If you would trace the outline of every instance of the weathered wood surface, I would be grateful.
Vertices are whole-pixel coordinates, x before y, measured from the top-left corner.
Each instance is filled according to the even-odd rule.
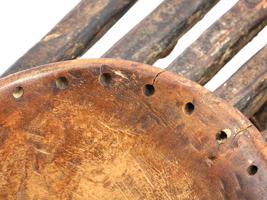
[[[267,147],[261,135],[249,120],[216,96],[202,87],[184,78],[151,66],[132,62],[108,60],[78,60],[52,64],[11,75],[0,80],[0,199],[32,200],[37,199],[98,199],[105,200],[132,199],[161,200],[178,199],[182,200],[203,199],[208,200],[267,199]]]
[[[267,129],[261,132],[263,136],[264,137],[266,142],[267,142]]]
[[[102,56],[106,58],[116,58],[137,61],[139,62],[153,64],[158,59],[168,55],[176,44],[178,39],[191,27],[203,17],[219,0],[166,0],[161,4],[150,14],[127,34]]]
[[[3,76],[19,71],[27,69],[36,66],[58,61],[74,59],[80,56],[87,50],[131,7],[137,0],[83,0],[67,15],[39,42],[33,47],[23,56],[18,60],[5,72]]]
[[[137,1],[123,1],[122,5],[119,0],[102,0],[97,3],[84,0],[75,8],[46,36],[24,56],[15,63],[4,75],[45,63],[74,58],[82,54],[89,47],[132,5]],[[218,1],[180,1],[168,0],[163,3],[120,41],[108,52],[103,56],[130,59],[149,63],[153,63],[159,58],[168,54],[176,43],[177,39],[189,28],[201,18]],[[219,66],[218,69],[247,42],[266,24],[266,14],[262,13],[266,10],[266,0],[256,1],[241,0],[226,14],[208,30],[204,34],[199,40],[202,45],[206,43],[212,45],[209,41],[210,38],[216,39],[214,47],[200,46],[201,48],[216,51],[216,57],[210,59],[210,55],[201,57],[200,65],[196,65],[193,70],[188,73],[195,77],[194,73],[204,74],[205,82],[202,78],[197,80],[201,84],[205,83],[207,78],[205,70],[209,70]],[[266,118],[262,108],[258,108],[266,99],[266,79],[262,78],[266,72],[262,64],[257,70],[250,67],[238,72],[240,75],[236,75],[228,81],[227,87],[223,86],[219,89],[222,97],[234,105],[249,117],[258,110],[258,115],[252,118],[257,127],[265,127]],[[252,85],[246,87],[245,91],[241,88],[249,80]],[[238,24],[238,20],[242,21],[240,28],[236,30],[232,28]],[[92,22],[97,19],[98,26],[92,30],[89,29],[96,25]],[[221,60],[219,63],[213,64],[208,62],[216,62],[219,56]],[[239,78],[243,72],[248,79]],[[253,71],[255,73],[255,77],[247,75]],[[118,7],[110,6],[119,3]],[[192,63],[196,59],[192,55]],[[95,12],[87,12],[90,9]],[[232,47],[233,45],[238,46],[238,48]],[[236,83],[237,81],[239,85],[237,88]],[[182,63],[184,58],[180,58]],[[204,65],[208,63],[208,68]],[[250,14],[245,15],[246,11]],[[191,48],[195,50],[196,46]],[[260,76],[262,79],[256,79]],[[253,77],[256,81],[253,83]],[[190,55],[190,47],[188,51]],[[191,4],[195,6],[188,6]],[[254,63],[258,65],[261,63]]]
[[[267,130],[267,102],[265,102],[263,106],[257,111],[253,117],[251,117],[251,120],[259,130]],[[267,137],[267,134],[266,135]]]
[[[203,85],[213,77],[225,64],[267,24],[267,0],[240,0],[238,3],[209,28],[188,48],[175,60],[170,65],[167,69],[199,83]]]
[[[222,85],[215,91],[215,94],[224,99],[237,108],[242,112],[249,118],[253,116],[261,107],[267,100],[267,45],[263,48],[253,57],[246,63],[231,77]],[[265,122],[267,125],[267,118]]]

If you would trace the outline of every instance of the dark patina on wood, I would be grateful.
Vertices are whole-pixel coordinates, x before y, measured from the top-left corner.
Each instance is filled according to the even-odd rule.
[[[53,200],[64,199],[88,199],[111,200],[125,199],[168,200],[173,199],[186,200],[201,199],[210,200],[265,199],[267,195],[267,147],[261,135],[250,121],[224,101],[202,87],[182,77],[151,66],[127,61],[103,60],[77,60],[52,64],[11,75],[0,80],[0,198],[24,200],[47,199]]]
[[[13,65],[5,74],[5,75],[41,64],[61,60],[71,59],[83,54],[89,47],[101,37],[104,32],[122,16],[136,1],[123,1],[123,5],[120,0],[102,0],[97,3],[87,0],[83,0],[80,4],[69,13],[60,23],[26,54]],[[199,1],[179,1],[169,0],[164,2],[111,49],[105,56],[119,58],[125,58],[150,63],[156,62],[156,60],[169,54],[175,44],[180,36],[203,16],[218,1],[205,0]],[[226,14],[216,23],[191,47],[182,56],[192,53],[198,48],[202,48],[202,51],[211,51],[216,56],[206,55],[200,57],[193,55],[191,60],[195,65],[192,69],[188,68],[184,71],[182,71],[182,75],[188,76],[188,74],[193,77],[187,77],[204,84],[208,80],[246,43],[266,24],[266,6],[266,0],[256,1],[241,0]],[[262,62],[260,58],[249,62],[250,67],[245,66],[224,85],[216,93],[228,101],[242,111],[245,115],[249,117],[256,112],[256,115],[251,119],[260,130],[265,129],[267,120],[265,104],[259,108],[266,100],[266,70],[264,70],[264,55],[262,55]],[[190,57],[180,58],[180,62],[187,62]],[[210,40],[215,38],[214,47]],[[253,70],[252,65],[258,66]],[[237,31],[235,26],[239,26],[241,24]],[[206,71],[211,69],[211,74]],[[109,5],[120,5],[115,7]],[[207,44],[211,46],[202,46]],[[195,6],[188,6],[191,4]]]
[[[260,109],[256,112],[254,116],[249,119],[255,124],[255,126],[260,130],[267,130],[267,100]],[[266,132],[266,136],[267,136],[267,132],[265,131]]]
[[[237,4],[224,15],[208,29],[188,48],[173,62],[170,65],[167,69],[171,71],[184,76],[203,85],[213,77],[224,65],[228,61],[247,43],[267,24],[267,0],[240,0]]]
[[[261,109],[261,107],[267,100],[267,45],[258,52],[258,53],[245,64],[230,78],[222,85],[215,91],[215,94],[224,99],[237,108],[242,112],[249,118],[253,116],[257,111]],[[267,118],[265,122],[267,124]]]
[[[204,16],[219,0],[166,0],[161,4],[149,15],[127,34],[108,51],[102,56],[106,58],[118,58],[152,64],[157,60],[168,55],[176,44],[178,39],[190,28]]]
[[[27,69],[36,66],[53,62],[73,59],[79,57],[87,50],[131,7],[137,0],[83,0],[67,15],[39,42],[17,61],[5,72],[3,76],[19,71]]]

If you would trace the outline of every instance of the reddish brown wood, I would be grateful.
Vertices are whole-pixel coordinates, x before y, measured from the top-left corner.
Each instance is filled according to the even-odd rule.
[[[258,53],[245,64],[229,79],[221,86],[215,91],[215,95],[216,94],[227,101],[234,106],[244,113],[248,118],[252,117],[261,107],[267,100],[267,45],[258,52]],[[267,118],[265,122],[267,125]]]
[[[167,68],[168,70],[184,76],[203,85],[213,77],[225,64],[267,24],[267,0],[241,0],[231,9],[209,28],[188,48]]]
[[[165,0],[149,15],[118,42],[107,52],[102,56],[106,58],[118,58],[152,64],[157,60],[168,55],[176,44],[178,39],[207,13],[219,0]]]
[[[184,78],[147,65],[131,62],[111,60],[84,60],[56,63],[11,75],[0,80],[0,199],[7,199],[151,199],[203,199],[207,200],[224,199],[249,199],[258,200],[265,199],[267,195],[267,147],[257,129],[241,114],[223,101],[200,86]]]
[[[262,131],[262,134],[265,139],[266,143],[267,141],[267,129],[264,131]]]
[[[69,13],[39,42],[34,46],[24,55],[18,60],[5,72],[3,76],[40,65],[58,61],[74,59],[82,55],[89,48],[115,23],[137,0],[83,0]]]

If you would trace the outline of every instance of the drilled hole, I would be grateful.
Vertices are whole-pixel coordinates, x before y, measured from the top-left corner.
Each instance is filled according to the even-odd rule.
[[[63,90],[67,88],[68,86],[68,81],[66,77],[60,77],[56,79],[56,87],[61,90]]]
[[[214,155],[210,155],[212,156],[208,156],[209,159],[213,161],[216,160],[217,157]]]
[[[145,84],[144,91],[145,96],[152,96],[154,94],[155,90],[154,86],[150,84],[147,84],[146,86]]]
[[[255,165],[252,165],[248,167],[247,170],[248,174],[251,175],[255,175],[257,173],[258,169],[259,168]]]
[[[13,97],[17,99],[21,98],[23,96],[24,92],[23,88],[19,86],[18,87],[17,86],[13,92]]]
[[[185,106],[185,110],[186,114],[191,115],[194,111],[195,107],[193,103],[192,102],[188,102]]]
[[[112,80],[112,79],[111,75],[108,73],[103,73],[102,75],[101,73],[99,80],[102,85],[106,86],[110,84]]]
[[[222,130],[223,131],[218,132],[216,135],[216,139],[218,142],[222,142],[226,140],[228,137],[227,133],[226,132]]]
[[[219,143],[223,143],[226,139],[230,138],[232,134],[232,132],[229,128],[225,128],[227,129],[224,129],[220,131],[216,134],[216,139]]]

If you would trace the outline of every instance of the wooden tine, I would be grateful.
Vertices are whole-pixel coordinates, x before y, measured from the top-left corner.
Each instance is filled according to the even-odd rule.
[[[257,0],[253,1],[249,0],[240,0],[233,7],[208,29],[189,47],[176,59],[168,66],[167,70],[172,71],[199,83],[203,85],[209,81],[225,64],[267,24],[267,0]]]
[[[224,99],[237,108],[242,112],[249,118],[253,116],[261,107],[267,100],[267,45],[266,45],[255,55],[246,63],[231,77],[222,85],[215,91],[217,95]],[[267,125],[267,120],[265,122]]]
[[[109,50],[101,57],[108,58],[115,58],[131,60],[149,64],[153,64],[157,60],[168,55],[174,47],[178,40],[184,33],[204,16],[219,0],[166,0],[157,7],[157,8],[144,19]]]
[[[255,115],[250,118],[250,119],[259,130],[266,130],[265,133],[266,131],[266,138],[267,140],[267,100],[262,106],[255,114]]]
[[[67,60],[76,58],[82,55],[89,48],[119,19],[137,0],[83,0],[72,10],[44,37],[23,56],[12,65],[3,75],[3,76],[40,65],[53,62]]]

